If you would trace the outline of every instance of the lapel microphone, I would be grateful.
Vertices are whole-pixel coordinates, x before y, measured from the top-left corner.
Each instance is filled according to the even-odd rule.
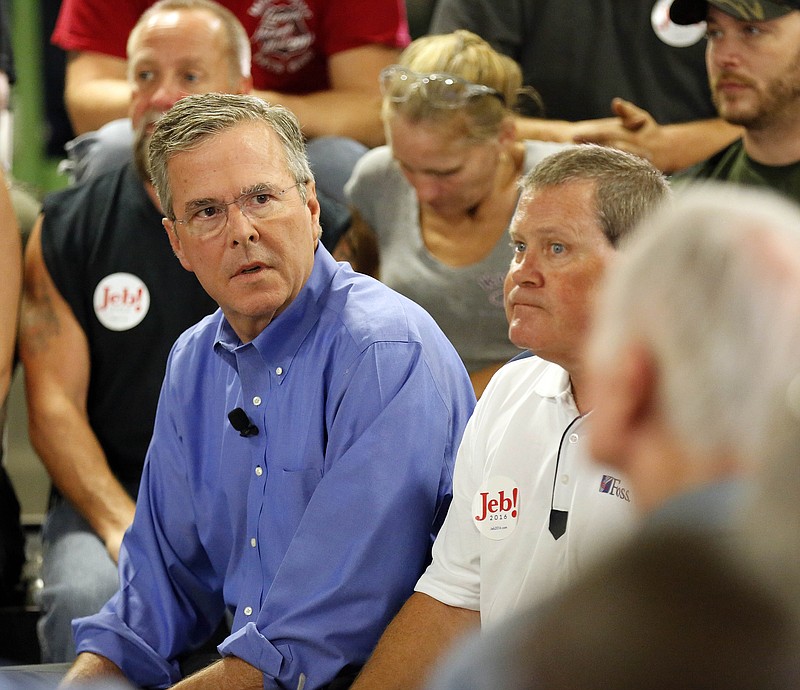
[[[228,413],[228,418],[233,428],[240,433],[241,437],[250,437],[258,434],[258,429],[249,418],[243,409],[237,407]]]

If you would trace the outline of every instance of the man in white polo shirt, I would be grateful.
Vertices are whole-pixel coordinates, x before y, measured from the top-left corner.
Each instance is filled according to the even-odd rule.
[[[585,417],[591,409],[585,395],[586,376],[583,353],[594,294],[618,244],[642,217],[670,195],[666,179],[648,163],[627,153],[595,146],[580,146],[551,155],[523,179],[521,198],[510,229],[513,257],[504,288],[510,340],[535,355],[505,365],[491,381],[465,430],[456,463],[453,503],[434,546],[433,561],[416,586],[416,591],[387,629],[353,689],[419,687],[431,666],[458,635],[480,624],[485,626],[555,591],[630,529],[634,522],[633,496],[623,476],[589,461],[585,437]]]

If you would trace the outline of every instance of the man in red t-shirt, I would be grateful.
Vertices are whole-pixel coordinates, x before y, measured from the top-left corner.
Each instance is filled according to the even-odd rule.
[[[396,61],[400,49],[409,42],[404,0],[229,0],[219,2],[232,11],[243,24],[251,39],[254,93],[268,101],[285,105],[297,115],[307,138],[332,135],[352,138],[370,147],[383,143],[384,137],[379,115],[380,99],[377,76],[382,68]],[[125,48],[128,34],[143,11],[152,4],[154,0],[128,0],[122,3],[109,0],[63,0],[52,41],[69,53],[66,76],[65,101],[73,127],[78,134],[93,130],[112,120],[126,116],[130,95],[126,74]]]

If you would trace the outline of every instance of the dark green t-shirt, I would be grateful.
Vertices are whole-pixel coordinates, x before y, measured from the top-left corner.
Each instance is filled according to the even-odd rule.
[[[692,180],[703,179],[726,181],[744,185],[769,188],[782,193],[800,204],[800,161],[782,166],[770,166],[758,163],[749,157],[744,149],[742,140],[738,140],[709,159],[676,175],[672,179],[675,185],[684,184]]]

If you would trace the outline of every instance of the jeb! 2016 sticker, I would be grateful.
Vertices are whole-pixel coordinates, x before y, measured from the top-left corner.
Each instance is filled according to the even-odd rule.
[[[107,276],[100,281],[95,289],[93,297],[93,305],[96,316],[102,325],[113,331],[125,331],[133,328],[141,322],[149,311],[150,301],[149,292],[144,282],[137,276],[129,273],[119,272]]]
[[[519,512],[519,489],[513,480],[505,476],[494,476],[487,479],[477,492],[472,502],[473,520],[480,533],[493,540],[499,540],[507,538],[516,528]]]

